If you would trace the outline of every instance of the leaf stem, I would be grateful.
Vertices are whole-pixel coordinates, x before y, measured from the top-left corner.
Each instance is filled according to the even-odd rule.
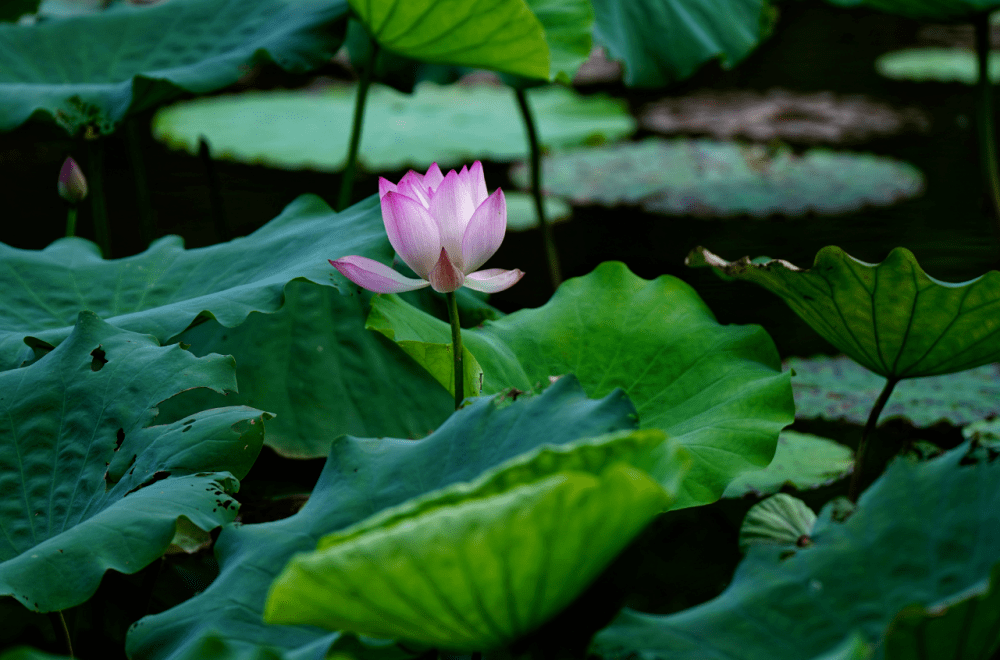
[[[460,409],[464,396],[464,371],[460,321],[458,311],[456,292],[445,292],[448,308],[449,320],[451,325],[452,343],[452,349],[454,361],[454,384],[455,410]]]
[[[1000,224],[1000,170],[998,166],[995,136],[995,122],[993,106],[993,87],[989,69],[991,46],[991,29],[989,12],[984,12],[973,17],[978,67],[977,93],[978,97],[977,117],[981,164],[992,199],[995,219]]]
[[[78,209],[76,204],[72,204],[68,206],[67,214],[66,231],[65,236],[70,237],[75,236]]]
[[[71,638],[67,624],[63,614],[61,610],[49,613],[50,620],[57,635],[61,632],[67,651],[67,655],[71,658],[75,657],[72,645]]]
[[[558,253],[556,249],[551,226],[545,214],[544,205],[541,190],[541,150],[539,142],[535,119],[524,89],[515,88],[515,92],[527,134],[530,150],[530,165],[531,189],[542,233],[548,267],[553,290],[557,289],[562,282]]]
[[[356,98],[352,126],[351,138],[345,167],[342,177],[337,206],[337,211],[342,211],[350,204],[356,170],[357,158],[361,137],[367,96],[373,76],[379,48],[378,43],[373,39],[369,38],[370,49],[360,78]]]
[[[898,378],[890,378],[877,399],[871,411],[863,431],[856,455],[854,471],[852,477],[849,492],[849,497],[852,502],[856,502],[860,493],[861,475],[863,469],[868,439],[877,424],[878,419],[899,380]]]
[[[136,118],[129,118],[126,122],[126,130],[125,134],[134,181],[136,202],[140,224],[141,239],[144,246],[148,246],[157,235],[155,212],[151,200],[144,158],[142,153],[141,136]]]
[[[218,176],[211,154],[209,143],[204,135],[199,135],[199,158],[202,162],[207,180],[209,199],[213,222],[218,237],[224,241],[232,240],[232,234],[230,230]]]
[[[104,186],[104,155],[105,147],[103,138],[87,140],[88,158],[89,162],[88,183],[96,242],[99,246],[105,259],[109,259],[111,255],[109,232]]]

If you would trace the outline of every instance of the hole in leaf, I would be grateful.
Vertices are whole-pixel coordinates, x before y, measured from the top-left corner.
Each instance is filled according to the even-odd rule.
[[[115,451],[117,451],[121,446],[125,438],[125,433],[123,428],[120,428],[117,432],[116,440],[116,444]]]
[[[187,425],[182,429],[182,433],[189,431],[192,427],[192,425]]]
[[[95,372],[100,371],[108,361],[106,358],[106,352],[102,350],[100,345],[89,354],[93,357],[91,364],[91,370]]]

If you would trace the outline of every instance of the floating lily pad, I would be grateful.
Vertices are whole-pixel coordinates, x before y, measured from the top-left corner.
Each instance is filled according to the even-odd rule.
[[[883,262],[873,265],[853,258],[838,247],[829,246],[819,250],[811,269],[803,270],[784,260],[752,261],[747,257],[731,263],[698,246],[687,258],[688,266],[711,266],[724,275],[756,283],[782,297],[796,313],[829,342],[863,366],[887,378],[899,379],[954,373],[1000,360],[1000,272],[994,270],[976,279],[957,284],[942,282],[925,274],[910,251],[895,247]]]
[[[752,546],[759,545],[782,546],[787,548],[806,547],[812,543],[810,537],[817,518],[815,513],[802,501],[784,493],[780,493],[770,497],[755,505],[749,510],[741,526],[739,540],[740,549],[745,551]]]
[[[834,503],[823,508],[810,536],[811,544],[789,557],[782,548],[751,547],[728,588],[716,599],[676,614],[656,616],[625,609],[611,625],[596,635],[589,652],[611,659],[702,660],[707,657],[749,660],[800,660],[831,651],[859,632],[866,643],[876,646],[874,658],[915,660],[919,658],[990,658],[1000,639],[995,607],[975,607],[970,598],[991,593],[1000,555],[1000,461],[976,460],[968,456],[968,444],[923,463],[900,458],[861,496],[856,510],[840,523],[833,515]],[[962,654],[891,655],[883,644],[899,612],[917,607],[946,615],[938,628],[930,616],[920,626],[924,649],[963,648]],[[953,616],[947,616],[948,608],[961,600],[967,603]],[[995,603],[993,595],[983,605]]]
[[[978,64],[976,54],[970,50],[941,48],[923,48],[889,52],[876,59],[876,70],[885,77],[899,80],[945,82],[957,82],[973,85],[978,81]],[[1000,82],[1000,53],[991,52],[988,67],[990,78],[994,84]]]
[[[337,172],[344,166],[355,99],[355,87],[333,87],[323,90],[286,92],[273,91],[200,99],[162,109],[154,118],[153,131],[158,140],[197,155],[200,136],[207,137],[213,157],[291,169],[311,168]],[[529,152],[526,135],[512,89],[495,86],[441,86],[427,82],[419,84],[411,96],[380,85],[373,85],[368,96],[359,160],[370,171],[425,168],[435,161],[445,169],[480,158],[501,161],[521,159]],[[553,86],[527,90],[535,114],[542,144],[549,148],[620,138],[633,132],[636,127],[623,102],[603,96],[581,96],[568,89]]]
[[[387,510],[354,526],[322,538],[314,552],[296,555],[274,581],[265,610],[265,620],[272,623],[306,624],[454,650],[487,650],[506,645],[534,629],[568,604],[656,515],[666,509],[687,464],[683,453],[666,445],[661,431],[627,431],[553,447],[540,448],[499,466],[470,483],[457,484]],[[639,466],[665,470],[667,483],[662,485]]]
[[[747,56],[770,33],[773,22],[773,11],[765,0],[631,0],[625,3],[618,0],[592,0],[595,14],[594,41],[605,48],[611,57],[624,63],[626,84],[630,86],[658,87],[675,83],[688,77],[709,60],[718,60],[723,67],[730,68]]]
[[[0,595],[12,596],[31,610],[46,612],[74,607],[94,595],[106,570],[134,574],[163,554],[170,547],[181,517],[206,532],[234,519],[237,506],[230,496],[238,487],[235,477],[246,475],[260,450],[266,414],[243,406],[209,410],[172,425],[147,426],[156,414],[156,405],[179,391],[193,387],[235,389],[233,359],[216,355],[198,359],[177,346],[161,348],[151,337],[123,331],[102,322],[93,313],[83,312],[70,336],[61,345],[28,367],[0,373],[0,479],[5,495],[0,505]]]
[[[774,88],[763,94],[749,90],[721,91],[707,91],[659,100],[644,107],[641,112],[640,123],[644,128],[668,135],[685,134],[706,134],[716,140],[739,138],[762,143],[777,140],[795,143],[818,144],[838,144],[862,142],[913,130],[928,130],[929,121],[925,113],[915,108],[898,109],[862,96],[841,96],[830,92],[800,93]]]
[[[957,426],[964,426],[991,417],[1000,416],[1000,365],[992,364],[958,373],[921,378],[906,379],[897,384],[879,419],[904,418],[916,427],[923,428],[942,422]],[[789,358],[784,365],[794,372],[792,383],[796,404],[796,417],[809,418],[839,419],[863,425],[886,382],[885,378],[872,372],[845,356],[833,357],[820,356],[811,359]]]
[[[97,245],[80,238],[62,238],[41,251],[21,250],[0,243],[0,369],[16,367],[34,356],[23,340],[30,336],[34,345],[54,345],[67,336],[80,309],[95,311],[112,325],[155,336],[162,344],[179,334],[201,315],[210,317],[227,327],[238,326],[252,311],[273,312],[282,306],[284,285],[295,279],[307,279],[315,283],[335,286],[328,260],[346,254],[358,254],[388,261],[392,254],[385,232],[376,195],[340,213],[334,213],[320,198],[306,194],[292,203],[277,218],[247,237],[204,248],[184,251],[181,238],[169,235],[154,242],[147,251],[131,257],[109,261],[101,259]]]
[[[805,490],[830,484],[846,476],[853,470],[854,462],[853,452],[850,448],[827,438],[791,431],[782,431],[779,437],[775,455],[767,468],[743,474],[728,485],[723,497],[733,498],[751,494],[758,496],[777,492],[786,485],[791,486],[798,490]],[[793,378],[793,391],[796,385],[796,378]],[[797,415],[802,416],[801,410],[797,410]],[[795,396],[798,408],[799,397]]]
[[[666,275],[649,282],[634,275],[620,262],[601,264],[592,274],[564,282],[549,303],[537,309],[525,309],[463,333],[463,342],[484,370],[484,393],[500,392],[513,388],[524,391],[539,390],[563,374],[575,374],[590,396],[602,396],[620,386],[635,401],[643,428],[660,428],[691,451],[694,465],[674,506],[678,508],[715,502],[731,481],[746,472],[764,467],[772,460],[779,430],[793,420],[788,375],[778,373],[777,353],[770,338],[759,326],[721,326],[692,288],[680,280]],[[449,325],[401,301],[397,296],[376,296],[367,326],[384,333],[391,330],[397,342],[405,340],[444,344],[451,338]]]
[[[267,652],[296,652],[296,657],[320,660],[339,635],[315,627],[266,625],[262,619],[267,593],[277,574],[295,553],[314,550],[320,537],[354,525],[374,514],[440,488],[471,481],[493,467],[544,445],[557,445],[636,427],[634,407],[620,391],[600,400],[588,400],[576,380],[566,376],[539,396],[521,397],[501,408],[492,400],[479,399],[453,415],[431,435],[421,440],[365,439],[342,436],[334,442],[322,474],[304,508],[289,518],[275,522],[227,527],[220,534],[215,547],[221,573],[202,593],[164,612],[143,618],[130,630],[126,642],[127,655],[155,660],[197,659],[222,656],[219,652],[205,656],[203,645],[212,640],[216,651],[224,649],[232,660],[252,660]]]
[[[152,7],[116,6],[106,11],[38,22],[27,26],[0,23],[0,95],[5,99],[0,111],[0,131],[12,130],[36,114],[58,123],[72,135],[86,127],[109,134],[126,115],[169,101],[188,92],[205,93],[226,87],[239,79],[248,65],[272,61],[288,71],[302,72],[327,62],[339,45],[342,36],[330,24],[347,13],[347,0],[288,2],[281,0],[175,0]]]
[[[376,41],[384,47],[403,56],[423,61],[486,68],[535,78],[548,79],[550,63],[549,49],[541,23],[524,0],[496,0],[490,3],[464,2],[441,3],[434,0],[390,0],[372,3],[365,0],[350,0],[351,7]]]
[[[530,194],[505,191],[505,196],[507,212],[507,231],[526,231],[536,229],[540,226],[537,215],[534,199]],[[572,208],[561,199],[544,196],[543,201],[547,221],[553,224],[569,220],[572,214]]]
[[[563,197],[576,204],[639,205],[649,212],[707,217],[768,216],[774,215],[799,216],[809,213],[847,213],[869,205],[886,206],[921,193],[924,179],[918,170],[905,163],[878,156],[813,149],[800,156],[784,148],[773,151],[764,146],[685,139],[640,141],[557,153],[543,159],[543,187],[548,193]],[[512,169],[511,176],[518,186],[527,187],[528,168],[522,164]]]
[[[863,7],[880,11],[887,13],[925,21],[969,21],[977,15],[1000,8],[1000,0],[839,0],[826,0],[832,4],[847,7]]]

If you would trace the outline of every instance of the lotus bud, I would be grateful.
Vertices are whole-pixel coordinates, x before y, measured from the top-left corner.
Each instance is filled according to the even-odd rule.
[[[62,166],[58,179],[58,192],[61,197],[73,205],[77,204],[87,196],[88,188],[86,179],[80,167],[72,157],[67,157]]]

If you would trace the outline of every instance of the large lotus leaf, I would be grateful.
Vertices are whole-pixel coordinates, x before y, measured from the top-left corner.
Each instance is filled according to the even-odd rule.
[[[570,603],[670,500],[663,489],[640,470],[616,464],[600,476],[574,472],[561,473],[505,493],[465,501],[454,506],[436,510],[387,529],[378,529],[332,547],[325,538],[316,552],[296,556],[277,579],[269,597],[265,620],[278,623],[304,623],[468,651],[499,647],[532,630]]]
[[[877,482],[861,496],[856,510],[842,523],[832,518],[833,505],[825,507],[811,533],[811,544],[789,556],[786,549],[752,548],[737,570],[730,586],[716,599],[677,614],[657,616],[626,610],[607,628],[597,635],[591,650],[605,657],[679,660],[713,658],[792,660],[818,655],[841,643],[844,637],[859,631],[869,643],[880,643],[897,614],[905,608],[919,607],[942,613],[955,603],[988,591],[1000,557],[1000,521],[995,514],[1000,504],[1000,461],[978,460],[967,455],[968,444],[925,463],[898,458]],[[923,628],[929,638],[926,648],[938,648],[938,643],[961,643],[963,623],[978,634],[967,637],[965,653],[959,656],[928,654],[908,657],[938,658],[988,658],[999,641],[995,609],[966,607],[967,619],[949,617],[948,626]],[[888,655],[884,646],[875,648],[875,658],[907,657]],[[950,640],[935,639],[940,634],[948,636]]]
[[[304,0],[291,3],[284,0],[174,0],[157,6],[144,8],[121,5],[102,12],[20,26],[0,23],[0,94],[5,99],[0,112],[0,131],[12,130],[36,114],[55,121],[72,134],[87,126],[109,134],[126,115],[164,102],[188,92],[207,93],[235,83],[249,65],[265,61],[275,62],[286,70],[300,72],[321,65],[333,55],[342,39],[330,23],[347,14],[347,0]]]
[[[505,192],[505,197],[507,212],[507,232],[527,231],[540,227],[534,199],[531,195],[519,192]],[[572,214],[572,210],[570,206],[560,199],[551,197],[544,197],[543,200],[547,221],[552,224],[569,220]]]
[[[876,59],[876,70],[882,75],[891,79],[902,80],[944,82],[959,82],[972,85],[978,81],[979,73],[976,54],[970,50],[939,48],[923,48],[889,52]],[[991,81],[995,83],[1000,82],[1000,53],[992,52],[989,59],[988,69]]]
[[[620,386],[636,404],[643,428],[659,428],[680,441],[693,455],[694,465],[674,506],[678,508],[714,502],[737,475],[766,466],[773,457],[779,430],[792,421],[793,407],[788,374],[780,374],[777,353],[771,338],[758,326],[721,326],[693,289],[679,279],[664,275],[650,282],[634,275],[621,263],[608,261],[587,276],[566,281],[546,306],[520,311],[463,333],[463,342],[484,369],[484,393],[495,393],[511,387],[529,391],[548,384],[551,378],[573,373],[591,396],[602,396]],[[446,344],[450,327],[391,296],[375,297],[368,325],[381,332],[392,329],[396,339]]]
[[[497,0],[487,3],[470,0],[394,0],[379,2],[363,0],[349,0],[352,8],[376,41],[384,47],[398,54],[424,61],[486,68],[535,78],[548,79],[550,64],[549,50],[542,25],[524,0]]]
[[[771,152],[765,146],[682,138],[668,140],[652,138],[646,140],[556,153],[543,159],[543,190],[578,204],[600,204],[608,206],[635,204],[655,213],[709,217],[752,216],[762,218],[772,215],[801,216],[810,213],[843,213],[860,209],[866,205],[887,206],[920,193],[923,187],[923,177],[912,165],[882,157],[814,148],[799,156],[786,148]],[[517,186],[528,186],[527,166],[518,165],[510,173]]]
[[[163,344],[189,326],[199,315],[210,316],[228,328],[241,324],[251,311],[272,312],[281,307],[285,284],[297,278],[332,286],[330,259],[353,253],[387,261],[392,254],[383,225],[376,195],[336,215],[320,198],[306,194],[292,203],[277,217],[252,235],[204,248],[184,250],[179,236],[161,237],[142,254],[111,261],[103,260],[95,244],[80,238],[61,238],[40,252],[0,246],[0,369],[18,366],[32,355],[23,342],[26,336],[52,345],[67,336],[79,310],[92,310],[114,326],[153,335]]]
[[[161,407],[161,413],[176,419],[175,405],[183,410],[238,404],[264,409],[277,415],[268,425],[265,443],[283,455],[300,458],[326,457],[333,439],[345,433],[365,437],[422,437],[441,424],[454,410],[454,398],[392,343],[365,329],[366,294],[343,295],[335,289],[306,282],[291,282],[286,288],[283,308],[273,314],[252,314],[236,328],[227,328],[212,320],[190,329],[176,337],[198,355],[218,353],[235,357],[240,394],[219,395],[202,389],[184,393]]]
[[[177,346],[161,348],[152,337],[118,330],[85,311],[65,342],[30,366],[0,373],[0,490],[5,494],[0,504],[0,595],[10,595],[34,611],[60,610],[83,603],[94,593],[107,569],[133,574],[161,555],[169,547],[180,517],[206,531],[232,520],[237,507],[228,494],[237,488],[235,477],[245,476],[261,448],[265,413],[242,407],[209,410],[172,425],[150,427],[157,404],[181,390],[196,387],[235,389],[233,360],[217,355],[199,359]]]
[[[801,491],[830,484],[851,473],[854,466],[854,456],[850,448],[826,438],[792,431],[782,431],[779,436],[775,456],[767,468],[742,475],[730,483],[723,497],[740,497],[750,494],[758,496],[775,493],[787,485]],[[795,381],[793,377],[793,392],[795,388]]]
[[[73,660],[68,656],[62,656],[46,653],[30,647],[24,646],[20,646],[9,650],[0,654],[0,660]]]
[[[873,265],[853,258],[838,247],[828,246],[818,251],[813,266],[806,271],[784,260],[761,260],[753,262],[747,257],[730,263],[699,246],[686,259],[690,266],[711,266],[724,275],[758,284],[778,295],[821,336],[863,366],[887,378],[899,379],[945,374],[974,368],[1000,359],[1000,272],[992,271],[976,279],[957,284],[942,282],[925,274],[909,249],[894,248],[883,262]]]
[[[213,157],[291,169],[311,168],[338,172],[344,165],[349,139],[349,127],[354,109],[356,87],[332,87],[322,91],[264,92],[200,99],[161,109],[153,120],[153,132],[159,140],[197,155],[201,135],[209,141]],[[434,161],[446,169],[480,158],[507,162],[524,157],[529,152],[525,131],[512,89],[496,86],[442,86],[424,81],[409,96],[382,85],[371,85],[358,160],[372,171],[427,167]],[[599,95],[584,97],[566,88],[553,86],[526,90],[536,117],[541,144],[550,149],[626,136],[635,130],[635,123],[623,102]]]
[[[594,20],[593,10],[589,0],[526,0],[527,5],[542,27],[550,58],[549,79],[569,84],[579,67],[589,56],[591,49],[591,32]],[[430,65],[382,49],[378,54],[374,72],[377,79],[402,91],[411,91],[418,80],[434,80],[438,82],[447,82],[472,70],[468,67]],[[352,62],[357,66],[366,66],[370,56],[371,40],[367,31],[352,19],[349,24],[345,43]],[[533,83],[538,83],[536,78],[528,78]],[[517,79],[517,75],[504,77]]]
[[[545,444],[555,445],[635,427],[635,408],[620,391],[596,401],[587,399],[576,379],[564,378],[538,397],[523,397],[503,407],[483,398],[456,412],[430,436],[418,441],[340,437],[333,444],[324,471],[304,508],[292,517],[276,522],[224,528],[215,546],[221,574],[203,593],[165,612],[141,619],[129,633],[126,646],[129,656],[157,660],[204,657],[199,646],[215,635],[235,658],[253,658],[265,648],[290,653],[298,659],[320,659],[337,635],[313,627],[265,625],[261,619],[267,592],[278,572],[296,552],[314,550],[320,537],[357,523],[373,514],[433,490],[473,480],[491,467]]]
[[[892,14],[925,21],[970,21],[977,15],[1000,8],[1000,0],[826,0],[832,4],[847,7],[863,7],[873,9]]]
[[[992,364],[958,373],[905,380],[896,385],[879,419],[904,418],[917,427],[929,427],[942,421],[960,427],[988,418],[1000,416],[1000,365]],[[811,359],[789,358],[784,365],[794,372],[792,383],[796,404],[796,416],[802,418],[841,419],[863,425],[886,382],[885,378],[871,372],[845,356],[833,357],[819,356]]]
[[[773,20],[772,11],[765,0],[592,0],[595,12],[594,41],[605,48],[611,57],[625,63],[625,83],[630,86],[657,87],[677,82],[688,77],[709,60],[717,59],[727,69],[743,59],[769,34]]]

